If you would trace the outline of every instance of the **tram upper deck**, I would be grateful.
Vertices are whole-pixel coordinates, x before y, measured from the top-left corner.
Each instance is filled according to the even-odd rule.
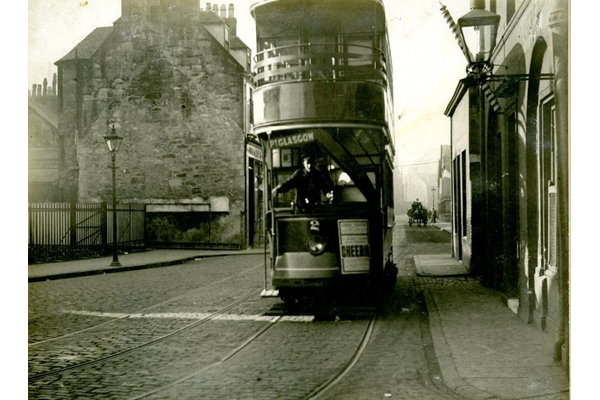
[[[256,89],[253,96],[255,132],[259,135],[280,130],[319,127],[368,127],[382,130],[389,136],[389,127],[392,123],[392,71],[384,8],[381,0],[265,0],[251,6],[251,13],[256,20],[257,52],[254,69]]]

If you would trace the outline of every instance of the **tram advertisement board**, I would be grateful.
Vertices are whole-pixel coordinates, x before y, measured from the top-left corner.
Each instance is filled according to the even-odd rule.
[[[341,265],[343,274],[364,273],[369,272],[370,262],[370,250],[368,234],[368,220],[338,220]]]

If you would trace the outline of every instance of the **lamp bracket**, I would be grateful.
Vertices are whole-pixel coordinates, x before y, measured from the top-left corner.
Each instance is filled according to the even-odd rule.
[[[545,74],[507,74],[497,75],[489,74],[486,78],[486,82],[496,82],[498,84],[494,92],[498,98],[507,98],[514,92],[515,88],[520,82],[534,80],[550,80],[554,79],[554,74],[547,73]]]
[[[503,82],[508,80],[513,81],[518,81],[541,80],[554,80],[554,74],[550,73],[541,73],[539,74],[501,74],[499,75],[489,74],[486,79],[487,81],[498,82]]]

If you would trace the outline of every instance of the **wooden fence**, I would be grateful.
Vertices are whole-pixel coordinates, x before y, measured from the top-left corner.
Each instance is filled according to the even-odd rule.
[[[97,256],[109,253],[114,242],[112,224],[112,216],[113,210],[108,208],[106,203],[29,203],[29,229],[28,242],[30,263],[54,260],[61,260]],[[117,209],[117,247],[128,249],[145,246],[145,204],[118,204]]]

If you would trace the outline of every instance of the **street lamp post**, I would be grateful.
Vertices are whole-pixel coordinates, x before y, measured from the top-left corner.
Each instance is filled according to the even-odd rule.
[[[435,188],[433,188],[431,189],[432,193],[432,208],[435,209]]]
[[[113,124],[110,135],[103,136],[108,149],[108,150],[111,155],[112,164],[110,167],[112,170],[112,207],[113,211],[112,215],[113,235],[113,258],[110,266],[121,266],[118,257],[117,245],[118,243],[117,220],[116,197],[116,155],[123,140],[123,138],[117,135]]]

